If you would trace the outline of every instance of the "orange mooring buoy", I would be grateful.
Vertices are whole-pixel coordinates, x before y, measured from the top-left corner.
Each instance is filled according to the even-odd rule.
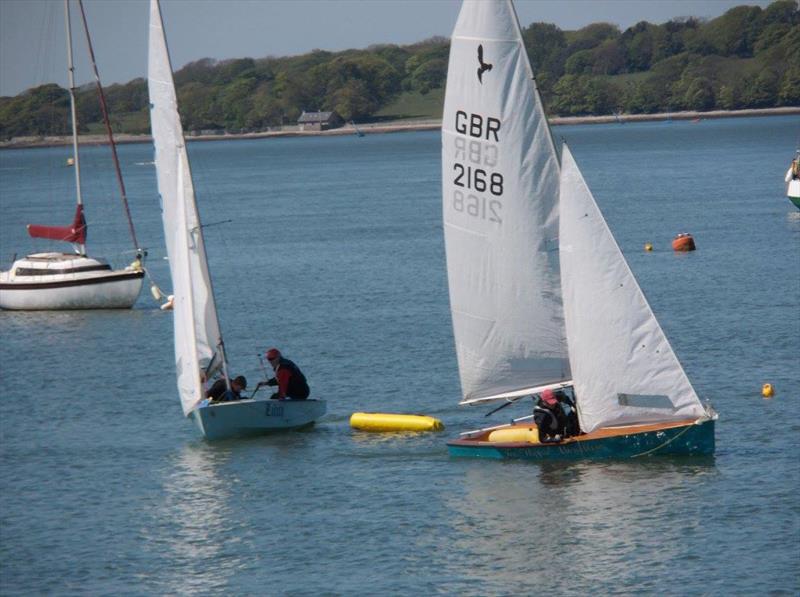
[[[691,234],[687,233],[679,233],[672,242],[672,247],[674,251],[694,251],[696,248],[694,240]]]

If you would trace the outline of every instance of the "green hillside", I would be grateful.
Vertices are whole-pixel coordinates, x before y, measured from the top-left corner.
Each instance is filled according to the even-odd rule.
[[[623,31],[609,23],[596,23],[575,31],[563,31],[553,24],[531,23],[522,32],[542,97],[551,115],[602,115],[616,112],[649,113],[670,111],[757,108],[800,105],[800,9],[794,0],[779,0],[764,8],[741,5],[712,20],[678,18],[659,25],[641,22]],[[359,122],[440,117],[450,41],[445,38],[433,38],[410,46],[380,45],[361,50],[330,52],[318,50],[299,56],[218,61],[206,58],[186,65],[175,74],[184,127],[189,131],[211,129],[235,132],[264,130],[294,123],[302,111],[335,110],[345,119]],[[52,84],[31,89],[17,96],[0,98],[0,139],[26,135],[68,134],[68,92]],[[107,87],[109,106],[116,132],[142,133],[149,131],[146,81],[138,78],[126,84]],[[94,88],[79,89],[78,108],[81,131],[93,130],[101,115]]]

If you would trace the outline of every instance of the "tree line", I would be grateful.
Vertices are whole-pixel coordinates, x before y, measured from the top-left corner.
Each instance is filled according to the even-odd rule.
[[[564,31],[552,24],[534,23],[523,29],[523,37],[546,108],[551,115],[593,115],[751,108],[800,105],[800,9],[796,0],[778,0],[763,9],[757,6],[737,6],[716,19],[677,18],[660,25],[641,22],[623,31],[613,24],[595,23],[576,31]],[[438,36],[410,46],[378,45],[366,49],[335,52],[316,50],[299,56],[217,61],[207,58],[188,64],[175,73],[180,108],[185,130],[255,131],[295,123],[302,111],[335,110],[346,120],[367,121],[405,91],[424,95],[445,85],[450,40]],[[0,137],[69,134],[69,104],[68,91],[50,83],[11,97],[0,97]],[[105,88],[115,131],[132,133],[149,133],[147,86],[143,78]],[[100,122],[101,112],[94,87],[88,84],[77,91],[78,120],[84,133]]]

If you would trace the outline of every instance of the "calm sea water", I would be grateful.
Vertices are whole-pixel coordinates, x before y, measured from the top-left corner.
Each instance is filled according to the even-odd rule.
[[[439,134],[427,133],[190,144],[209,257],[233,372],[258,379],[257,352],[276,344],[305,369],[315,395],[329,400],[329,414],[311,431],[207,444],[181,414],[174,378],[171,314],[162,312],[145,291],[132,312],[0,313],[0,593],[5,594],[440,594],[493,595],[549,593],[796,594],[800,589],[800,212],[785,198],[782,180],[800,133],[800,118],[775,118],[561,127],[554,134],[566,137],[622,248],[699,393],[720,411],[715,458],[565,463],[488,462],[448,458],[444,441],[460,431],[522,414],[507,409],[485,420],[486,408],[459,409],[459,387],[448,308],[440,209]],[[25,237],[25,223],[68,223],[73,209],[66,149],[0,151],[0,255],[5,268],[14,254],[50,248]],[[130,248],[108,156],[101,148],[83,151],[90,250],[124,265]],[[169,288],[150,146],[129,145],[120,150],[139,236],[150,249],[149,271],[160,287]],[[429,413],[446,422],[444,434],[368,435],[349,430],[348,416],[358,410]],[[668,248],[673,235],[693,232],[699,251],[677,256]],[[765,381],[778,389],[772,401],[759,396]]]

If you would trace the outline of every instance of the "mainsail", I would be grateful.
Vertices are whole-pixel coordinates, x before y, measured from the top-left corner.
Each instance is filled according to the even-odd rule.
[[[570,380],[562,307],[558,254],[558,210],[559,172],[558,159],[525,50],[516,14],[510,0],[490,1],[465,0],[452,36],[442,130],[443,214],[452,317],[464,403],[529,394],[537,388]]]
[[[582,431],[588,433],[602,426],[681,420],[703,417],[704,409],[618,247],[568,147],[564,144],[562,151],[560,205],[560,253],[564,308],[570,359]]]
[[[163,222],[174,293],[174,322],[175,352],[179,392],[184,413],[188,414],[203,397],[202,377],[209,377],[224,364],[222,341],[206,256],[200,220],[197,209],[189,162],[179,115],[172,72],[158,0],[151,0],[150,11],[148,78],[152,132],[155,149],[155,161],[159,193],[161,197]]]

